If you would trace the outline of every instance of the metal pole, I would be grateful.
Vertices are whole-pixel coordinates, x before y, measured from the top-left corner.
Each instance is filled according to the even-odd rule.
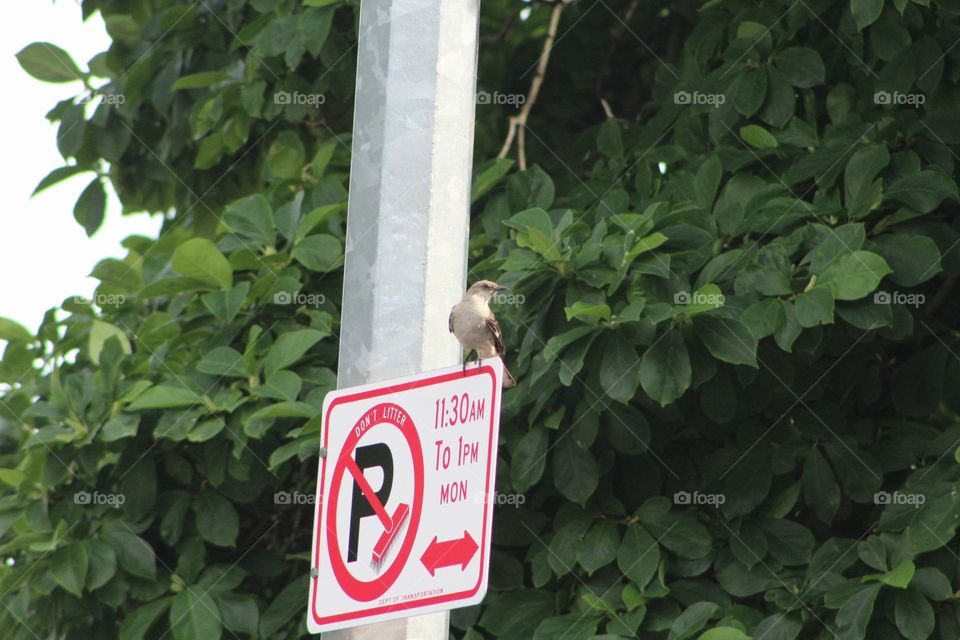
[[[456,364],[462,356],[458,343],[447,332],[447,316],[465,288],[476,82],[479,0],[362,0],[359,41],[340,344],[338,386],[342,388]],[[447,640],[449,613],[443,612],[323,634],[331,640]]]

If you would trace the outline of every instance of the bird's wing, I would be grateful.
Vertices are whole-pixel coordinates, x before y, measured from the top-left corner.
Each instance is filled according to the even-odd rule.
[[[503,356],[505,350],[503,342],[502,335],[499,325],[495,317],[491,314],[485,321],[486,327],[491,333],[497,355]]]
[[[450,333],[454,333],[454,312],[455,306],[453,309],[452,307],[448,320],[448,329]]]

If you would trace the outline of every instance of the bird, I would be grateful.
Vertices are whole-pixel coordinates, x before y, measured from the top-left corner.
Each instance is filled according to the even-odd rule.
[[[505,351],[502,334],[494,313],[489,307],[489,301],[497,293],[509,288],[488,280],[480,280],[469,287],[460,301],[452,308],[448,322],[449,332],[453,334],[467,352],[475,351],[479,360],[496,356],[503,356]],[[516,386],[516,381],[504,365],[503,372],[503,388],[510,388]]]

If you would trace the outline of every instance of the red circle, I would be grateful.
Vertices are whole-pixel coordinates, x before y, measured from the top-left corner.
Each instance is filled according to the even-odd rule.
[[[402,407],[386,401],[365,412],[364,417],[374,408],[384,408],[391,407],[395,409],[392,419],[381,418],[372,426],[358,434],[359,419],[347,438],[332,475],[329,495],[332,499],[327,517],[327,530],[330,537],[329,552],[332,568],[340,586],[349,596],[358,601],[370,601],[382,595],[396,580],[402,570],[414,544],[421,514],[424,482],[423,456],[416,427],[408,413]],[[363,581],[354,577],[347,568],[341,555],[339,541],[337,537],[337,500],[346,468],[345,459],[352,456],[361,436],[383,425],[392,425],[401,431],[410,449],[414,468],[414,487],[411,510],[405,536],[394,561],[386,571],[373,580]],[[383,417],[383,410],[377,413]]]

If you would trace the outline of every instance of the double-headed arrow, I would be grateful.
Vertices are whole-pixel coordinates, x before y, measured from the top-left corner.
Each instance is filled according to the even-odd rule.
[[[421,558],[421,562],[433,577],[437,568],[460,565],[461,571],[465,570],[478,548],[477,544],[467,531],[464,531],[463,537],[448,541],[438,542],[436,535],[427,547]]]

